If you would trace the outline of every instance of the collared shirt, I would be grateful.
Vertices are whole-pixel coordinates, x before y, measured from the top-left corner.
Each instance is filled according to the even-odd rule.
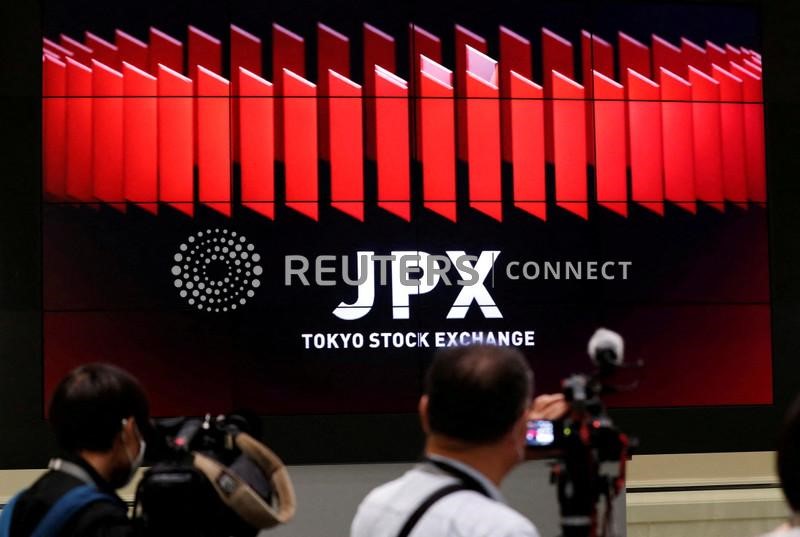
[[[455,467],[477,480],[488,493],[489,497],[470,490],[459,491],[448,495],[436,502],[423,516],[411,532],[410,537],[539,537],[538,532],[530,521],[505,504],[502,494],[485,476],[470,466],[448,458],[434,456],[430,457]],[[374,489],[360,505],[351,527],[351,537],[396,537],[411,514],[434,492],[448,485],[457,483],[458,479],[431,464],[423,463],[413,468],[397,479]]]

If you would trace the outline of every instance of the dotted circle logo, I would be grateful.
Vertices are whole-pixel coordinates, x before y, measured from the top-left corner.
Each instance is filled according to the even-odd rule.
[[[260,277],[264,270],[259,263],[261,259],[253,244],[248,242],[245,236],[229,230],[216,228],[198,232],[188,238],[186,242],[180,244],[173,258],[175,263],[171,269],[175,287],[179,290],[179,296],[201,311],[214,312],[227,312],[245,305],[255,295],[255,291],[261,284]]]

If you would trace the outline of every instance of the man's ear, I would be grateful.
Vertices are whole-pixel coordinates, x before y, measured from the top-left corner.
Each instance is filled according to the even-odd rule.
[[[429,416],[428,415],[429,399],[427,395],[422,395],[419,401],[418,408],[422,428],[425,434],[430,434]]]

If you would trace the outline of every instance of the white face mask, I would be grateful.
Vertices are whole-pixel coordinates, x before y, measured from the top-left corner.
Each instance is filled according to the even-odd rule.
[[[142,467],[146,448],[146,443],[137,429],[137,433],[139,436],[139,449],[138,454],[134,457],[132,457],[126,445],[125,448],[126,454],[130,463],[130,470],[125,484],[130,483],[138,469]],[[123,419],[123,426],[127,424],[127,419]]]

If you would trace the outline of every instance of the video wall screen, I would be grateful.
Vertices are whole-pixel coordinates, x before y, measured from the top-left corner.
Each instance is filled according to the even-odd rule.
[[[605,325],[626,337],[628,360],[646,363],[621,375],[639,387],[610,399],[618,407],[769,405],[773,399],[762,73],[758,12],[749,7],[658,3],[492,2],[481,8],[446,2],[370,6],[361,2],[115,2],[44,2],[42,55],[44,397],[70,368],[96,359],[119,364],[143,379],[159,416],[246,409],[265,415],[414,412],[425,368],[436,349],[474,341],[522,348],[536,372],[538,391],[558,391],[560,378],[590,369],[584,345],[595,328]]]

